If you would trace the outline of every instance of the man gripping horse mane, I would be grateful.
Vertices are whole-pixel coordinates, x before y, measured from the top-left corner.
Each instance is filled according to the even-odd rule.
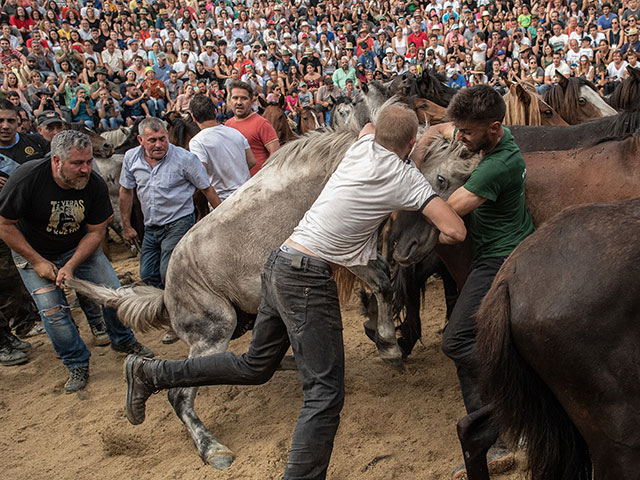
[[[146,400],[155,391],[168,388],[226,384],[262,384],[271,378],[290,345],[302,378],[304,400],[293,436],[289,457],[284,475],[285,479],[325,479],[344,401],[344,353],[341,316],[336,283],[331,279],[334,265],[353,268],[366,265],[376,258],[377,228],[393,211],[401,209],[419,211],[440,231],[439,238],[442,243],[452,244],[464,240],[466,231],[463,221],[434,191],[421,173],[407,157],[415,144],[418,124],[415,113],[395,104],[384,109],[380,114],[375,128],[369,123],[361,131],[358,140],[352,145],[316,200],[287,240],[271,253],[264,267],[261,302],[253,331],[253,336],[248,352],[239,356],[229,352],[175,361],[155,361],[131,355],[125,363],[127,381],[126,412],[130,423],[139,424],[144,421]]]
[[[484,407],[478,383],[476,349],[476,323],[475,314],[502,264],[519,243],[534,231],[532,219],[525,205],[525,187],[526,169],[524,160],[508,128],[502,125],[506,108],[504,100],[494,89],[484,84],[463,89],[454,96],[448,108],[448,116],[453,122],[431,127],[419,142],[419,147],[426,148],[436,135],[453,136],[472,151],[482,154],[481,160],[465,184],[452,193],[447,202],[460,216],[470,215],[470,226],[469,231],[473,254],[471,269],[451,316],[443,332],[443,352],[455,362],[466,411],[470,414]],[[498,443],[488,451],[489,462],[508,457],[508,451]],[[465,471],[460,467],[456,475]]]

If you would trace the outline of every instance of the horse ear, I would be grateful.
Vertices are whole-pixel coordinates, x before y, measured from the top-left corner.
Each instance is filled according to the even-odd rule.
[[[285,102],[285,96],[283,95],[281,95],[278,101],[278,105],[280,108],[284,108]]]
[[[517,95],[521,102],[527,105],[531,103],[531,97],[524,87],[523,88],[520,84],[516,84],[515,87],[515,91]]]
[[[640,80],[640,69],[632,67],[633,66],[627,65],[627,67],[626,68],[630,76],[634,77],[636,80]]]
[[[510,89],[513,84],[513,82],[511,82],[508,78],[504,78],[504,81],[507,88]]]
[[[568,78],[563,75],[560,71],[556,70],[556,74],[558,77],[558,82],[563,89],[567,89],[566,88],[568,84]]]
[[[360,85],[361,89],[364,94],[367,94],[369,89],[366,83],[361,83]]]
[[[263,111],[266,108],[268,104],[265,99],[262,96],[258,96],[258,102]]]

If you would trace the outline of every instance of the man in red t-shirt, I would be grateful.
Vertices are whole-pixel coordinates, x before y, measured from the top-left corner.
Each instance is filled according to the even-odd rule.
[[[230,98],[230,105],[235,117],[228,120],[225,125],[237,130],[245,136],[254,155],[256,162],[255,166],[250,169],[251,176],[255,175],[262,167],[269,156],[279,149],[279,145],[278,137],[273,127],[268,121],[258,114],[252,111],[251,105],[252,105],[254,93],[252,87],[245,82],[239,81],[233,81],[230,86],[231,95]]]
[[[417,49],[421,47],[426,48],[428,44],[428,36],[425,32],[421,31],[419,23],[414,23],[411,25],[412,33],[408,37],[407,41],[407,45],[413,42],[416,46]]]

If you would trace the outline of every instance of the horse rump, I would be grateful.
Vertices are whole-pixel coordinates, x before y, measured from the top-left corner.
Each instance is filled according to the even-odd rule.
[[[507,440],[514,444],[524,442],[532,480],[591,480],[591,462],[586,442],[549,388],[520,354],[512,338],[510,299],[508,278],[509,260],[498,273],[477,314],[477,345],[480,362],[480,379],[485,399],[493,408],[493,420]]]
[[[114,308],[119,319],[124,325],[129,326],[138,332],[145,332],[152,328],[161,328],[169,324],[170,319],[164,303],[164,291],[155,287],[144,285],[137,285],[113,289],[75,278],[66,279],[65,285],[90,298],[103,306]]]

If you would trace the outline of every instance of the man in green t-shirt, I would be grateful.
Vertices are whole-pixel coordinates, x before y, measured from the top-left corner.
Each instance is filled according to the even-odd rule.
[[[472,151],[483,154],[482,159],[465,184],[454,192],[446,202],[461,216],[470,215],[469,235],[472,243],[473,259],[469,275],[443,334],[443,352],[455,362],[466,409],[469,414],[484,407],[478,383],[476,349],[476,324],[475,313],[491,285],[495,276],[506,258],[520,242],[534,231],[532,220],[525,204],[525,188],[526,168],[524,160],[510,131],[502,125],[506,108],[503,98],[492,88],[483,84],[463,89],[456,94],[449,105],[447,113],[452,122],[435,126],[430,129],[421,144],[428,144],[436,133],[456,138]],[[502,458],[509,452],[505,449],[494,446],[487,456],[489,461]]]

